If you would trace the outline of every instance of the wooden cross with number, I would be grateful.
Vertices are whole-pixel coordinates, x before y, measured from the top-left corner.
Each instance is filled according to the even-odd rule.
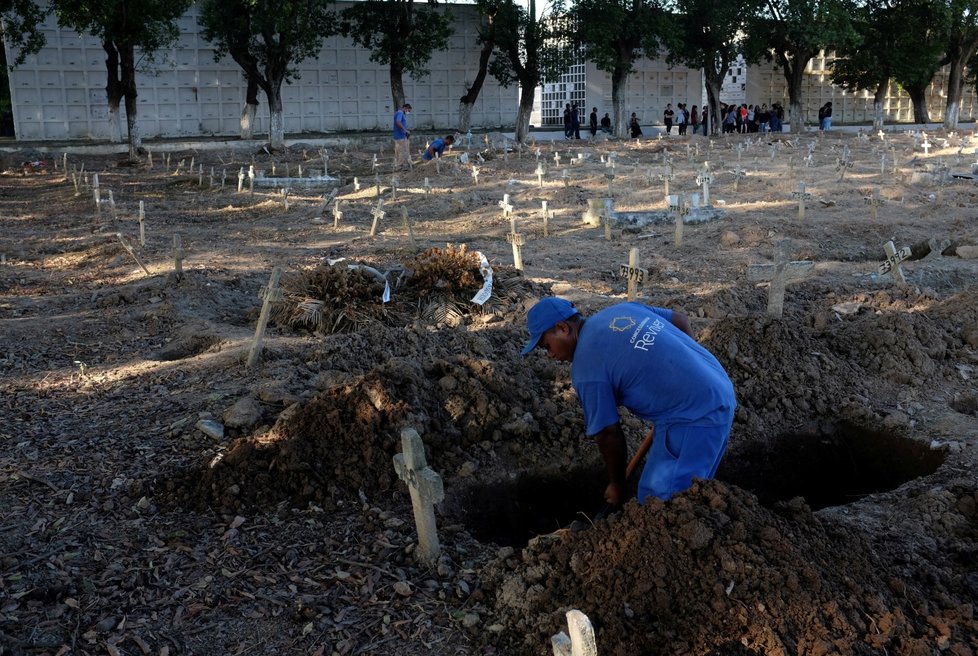
[[[767,312],[770,317],[782,317],[785,291],[787,283],[799,281],[805,279],[812,271],[815,263],[811,261],[789,261],[790,253],[790,241],[785,239],[778,242],[776,247],[775,264],[754,265],[748,266],[747,275],[748,281],[755,282],[770,281]]]
[[[743,166],[738,165],[735,170],[734,174],[735,178],[735,191],[739,191],[741,180],[746,179],[746,174],[742,167]]]
[[[793,197],[798,200],[798,216],[799,220],[803,220],[805,215],[805,201],[811,199],[812,195],[806,191],[806,186],[804,182],[799,182],[798,185],[797,191],[791,193]]]
[[[687,203],[685,192],[680,194],[667,196],[667,202],[669,206],[669,211],[675,215],[675,244],[677,248],[682,246],[683,241],[685,216],[689,215],[690,209]]]
[[[640,268],[639,261],[639,252],[638,248],[631,248],[629,254],[629,264],[620,264],[619,271],[619,275],[627,280],[627,301],[634,301],[637,296],[637,286],[643,284],[648,273],[647,269]]]
[[[434,505],[444,500],[444,489],[441,477],[427,465],[424,450],[424,445],[419,434],[413,428],[405,428],[401,430],[402,452],[393,457],[394,466],[398,477],[407,484],[411,497],[414,517],[418,534],[418,545],[416,552],[420,560],[430,566],[436,565],[440,550],[434,511]]]
[[[881,197],[881,188],[875,187],[872,196],[864,197],[864,202],[872,207],[872,214],[874,220],[878,218],[878,208],[884,204],[886,200]]]
[[[554,212],[548,209],[548,201],[544,200],[542,203],[543,227],[543,234],[544,238],[549,237],[549,226],[550,220],[552,220],[554,216]]]
[[[903,247],[898,252],[892,240],[884,243],[884,250],[887,257],[885,261],[879,266],[878,271],[880,275],[891,274],[896,282],[900,285],[905,285],[906,281],[900,263],[911,256],[912,252],[911,247]]]
[[[697,184],[703,186],[703,207],[710,207],[709,186],[714,179],[710,172],[709,162],[704,162],[703,171],[697,176],[696,180]]]
[[[658,178],[664,182],[664,196],[668,197],[670,194],[670,182],[675,176],[673,167],[671,163],[669,163],[667,171],[659,175]]]

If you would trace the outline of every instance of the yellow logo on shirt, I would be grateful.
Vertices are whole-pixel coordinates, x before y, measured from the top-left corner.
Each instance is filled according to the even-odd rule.
[[[635,326],[635,321],[630,317],[616,317],[611,322],[609,326],[610,329],[616,332],[625,332]]]

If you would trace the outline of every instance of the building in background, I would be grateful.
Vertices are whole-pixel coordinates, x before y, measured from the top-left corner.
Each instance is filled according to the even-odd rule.
[[[145,62],[137,75],[139,128],[143,137],[238,136],[246,89],[241,69],[228,56],[215,63],[210,45],[200,36],[195,5],[179,21],[181,35],[173,47],[157,54],[155,63]],[[46,46],[9,74],[9,88],[17,140],[108,139],[109,124],[107,118],[105,53],[96,39],[59,28],[53,16],[45,23]],[[283,87],[285,131],[289,134],[358,130],[389,130],[393,114],[388,68],[369,61],[370,52],[339,36],[327,39],[318,59],[309,59],[298,65],[299,77]],[[448,50],[434,53],[428,76],[415,81],[405,74],[404,87],[407,100],[413,105],[412,126],[448,131],[458,124],[458,103],[477,73],[479,57],[477,30],[481,20],[475,5],[450,5],[455,19]],[[472,127],[512,126],[516,120],[517,88],[503,88],[489,76],[472,111]],[[268,102],[262,93],[253,134],[257,137],[268,133]],[[121,123],[123,134],[126,128],[123,105]],[[338,12],[350,3],[337,3]]]

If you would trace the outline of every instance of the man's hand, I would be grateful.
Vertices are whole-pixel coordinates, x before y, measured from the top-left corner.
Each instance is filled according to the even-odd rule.
[[[620,486],[614,483],[609,483],[605,490],[604,497],[605,500],[608,504],[616,509],[622,506],[625,500],[625,490]]]
[[[605,492],[605,500],[610,504],[617,507],[624,503],[627,483],[625,479],[627,448],[623,432],[619,423],[615,423],[604,428],[594,437],[605,461],[609,483]]]

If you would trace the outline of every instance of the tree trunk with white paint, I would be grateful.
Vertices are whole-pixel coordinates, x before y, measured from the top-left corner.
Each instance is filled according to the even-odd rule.
[[[627,79],[628,73],[621,67],[616,67],[612,74],[612,100],[614,133],[618,138],[626,139],[630,137],[630,117],[625,104],[625,99],[627,88]]]
[[[240,136],[241,140],[249,140],[254,138],[254,130],[255,120],[259,104],[258,99],[258,84],[251,76],[247,76],[248,81],[246,95],[246,101],[243,107],[239,124]]]

